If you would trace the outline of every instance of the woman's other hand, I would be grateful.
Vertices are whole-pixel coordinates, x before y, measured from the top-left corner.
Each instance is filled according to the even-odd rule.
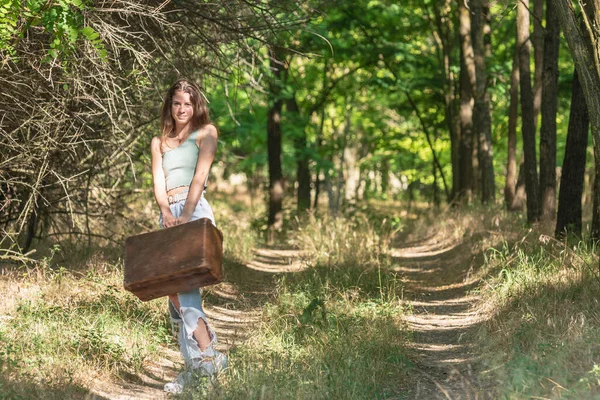
[[[183,224],[189,222],[191,219],[191,217],[186,217],[185,215],[181,215],[178,219],[177,217],[178,226],[179,224]]]
[[[178,220],[180,219],[174,217],[170,212],[168,213],[163,213],[163,215],[162,222],[164,227],[166,228],[178,225],[179,224]]]

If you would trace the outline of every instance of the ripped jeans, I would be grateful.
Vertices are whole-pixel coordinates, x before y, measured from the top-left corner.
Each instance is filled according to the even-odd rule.
[[[180,304],[180,308],[178,311],[169,299],[168,303],[170,316],[172,324],[177,324],[178,328],[178,343],[187,368],[197,368],[199,363],[205,358],[210,357],[214,357],[215,353],[214,347],[218,341],[214,330],[208,322],[202,307],[202,299],[200,289],[192,289],[192,290],[181,292],[177,294]],[[202,195],[192,215],[191,221],[206,217],[210,219],[215,226],[214,216],[210,205]],[[198,326],[199,320],[203,320],[206,325],[210,339],[210,345],[203,351],[201,350],[198,343],[193,334]],[[171,212],[175,218],[179,217],[183,211],[185,201],[183,200],[170,205]],[[163,227],[161,214],[159,221],[161,228]]]

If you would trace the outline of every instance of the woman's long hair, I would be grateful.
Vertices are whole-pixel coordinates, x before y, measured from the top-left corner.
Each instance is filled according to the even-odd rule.
[[[186,79],[180,79],[173,84],[167,93],[162,106],[160,122],[161,122],[162,132],[161,137],[163,144],[168,137],[173,135],[175,129],[175,125],[171,110],[173,97],[178,90],[189,94],[193,107],[193,115],[191,120],[190,133],[199,128],[207,124],[211,123],[208,109],[206,103],[205,98],[200,89],[194,82]]]

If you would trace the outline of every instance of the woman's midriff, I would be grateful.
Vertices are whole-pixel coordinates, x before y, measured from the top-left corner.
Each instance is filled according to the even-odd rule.
[[[173,196],[175,195],[189,190],[189,186],[180,186],[167,191],[167,196]]]

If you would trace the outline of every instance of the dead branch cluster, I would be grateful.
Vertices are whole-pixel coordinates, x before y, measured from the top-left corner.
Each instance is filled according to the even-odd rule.
[[[185,0],[177,2],[159,1],[97,1],[84,12],[85,24],[98,32],[108,55],[103,58],[91,42],[80,39],[71,54],[61,60],[43,61],[47,54],[49,36],[41,26],[30,26],[15,43],[15,54],[1,54],[0,86],[0,260],[21,256],[29,250],[34,239],[53,237],[118,239],[123,233],[113,223],[121,217],[129,195],[140,185],[134,184],[136,165],[142,162],[151,137],[157,127],[155,123],[164,88],[178,76],[199,76],[216,71],[226,71],[234,56],[253,50],[246,40],[267,41],[269,33],[301,20],[303,11],[292,4],[288,10],[284,2],[276,9],[256,0],[232,0],[214,3]],[[279,15],[288,16],[284,22]]]

